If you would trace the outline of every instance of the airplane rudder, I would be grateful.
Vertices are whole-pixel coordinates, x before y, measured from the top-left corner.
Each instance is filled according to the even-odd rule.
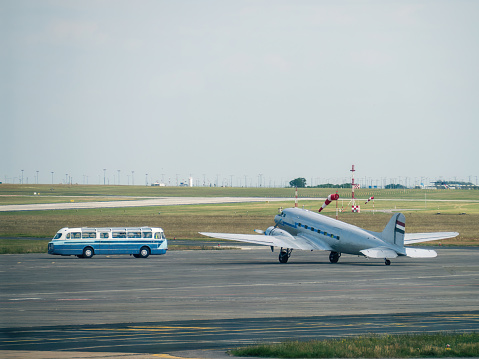
[[[400,212],[396,218],[395,231],[395,244],[399,246],[404,246],[405,226],[406,219],[405,218],[404,214],[401,213]]]
[[[391,218],[382,233],[382,238],[385,242],[398,245],[399,246],[404,246],[405,220],[405,216],[401,213],[395,213]]]

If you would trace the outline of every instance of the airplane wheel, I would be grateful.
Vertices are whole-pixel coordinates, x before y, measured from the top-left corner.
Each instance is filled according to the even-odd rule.
[[[387,259],[385,261],[385,265],[389,266],[391,263],[391,261]]]
[[[286,252],[281,252],[279,255],[279,262],[282,263],[287,263],[289,258]]]
[[[337,263],[340,257],[340,253],[336,252],[334,252],[332,251],[329,256],[329,259],[331,263]]]

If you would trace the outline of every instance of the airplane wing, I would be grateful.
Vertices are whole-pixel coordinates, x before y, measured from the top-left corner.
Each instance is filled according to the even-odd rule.
[[[210,237],[237,241],[277,247],[305,250],[332,250],[327,244],[315,238],[309,238],[303,235],[291,237],[291,238],[284,236],[264,235],[240,234],[220,233],[198,232],[201,234]]]
[[[453,238],[459,235],[459,233],[457,232],[437,232],[433,233],[406,233],[404,237],[404,245],[423,242],[429,241],[433,241],[442,239]]]

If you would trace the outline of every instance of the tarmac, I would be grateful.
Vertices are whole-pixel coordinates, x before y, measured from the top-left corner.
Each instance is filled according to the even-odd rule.
[[[439,256],[433,259],[396,258],[389,267],[383,261],[343,255],[338,264],[330,264],[327,252],[295,251],[287,264],[278,264],[277,252],[271,253],[270,248],[242,246],[243,250],[171,251],[165,255],[139,259],[127,256],[95,256],[91,259],[34,254],[0,256],[0,358],[194,358],[217,359],[229,358],[228,349],[255,343],[332,338],[374,333],[396,334],[445,331],[466,332],[477,331],[479,327],[479,248],[436,248]]]

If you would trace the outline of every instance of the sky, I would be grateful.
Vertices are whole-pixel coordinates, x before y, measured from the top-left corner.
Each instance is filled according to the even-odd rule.
[[[173,185],[192,177],[195,185],[210,184],[244,186],[281,186],[300,176],[310,184],[349,181],[353,163],[356,177],[375,185],[392,182],[412,184],[439,179],[477,182],[479,174],[478,146],[479,120],[479,1],[377,1],[263,0],[94,1],[51,1],[1,0],[0,5],[0,182],[29,183],[147,184],[157,181]]]

